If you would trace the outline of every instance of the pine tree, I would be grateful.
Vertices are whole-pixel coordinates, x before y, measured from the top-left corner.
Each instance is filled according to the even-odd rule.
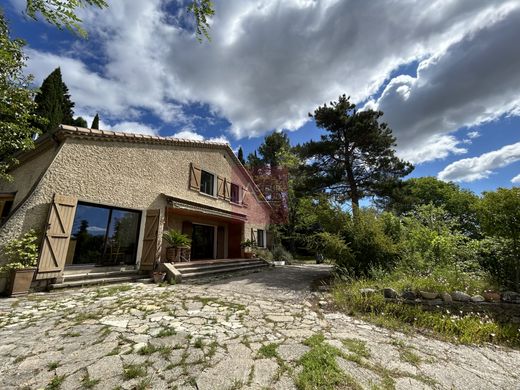
[[[91,125],[91,129],[99,129],[99,116],[97,112],[93,120]]]
[[[35,98],[35,102],[37,105],[36,114],[48,120],[47,124],[40,127],[43,132],[50,131],[54,129],[60,124],[74,125],[73,111],[74,103],[71,101],[66,84],[62,80],[61,69],[58,67],[44,80],[40,89]]]
[[[244,161],[243,151],[242,147],[239,147],[238,151],[237,156],[240,162],[244,165],[245,165],[245,159]]]
[[[382,196],[398,183],[400,178],[407,175],[413,170],[413,166],[407,162],[400,159],[395,155],[395,139],[391,130],[386,123],[379,122],[382,112],[370,110],[358,111],[345,95],[341,95],[337,102],[322,106],[316,109],[313,116],[316,122],[317,127],[326,130],[326,134],[321,136],[320,141],[310,141],[298,147],[300,158],[308,162],[301,167],[302,186],[311,192],[322,191],[342,202],[350,199],[354,213],[358,209],[360,200],[365,197],[376,196]]]

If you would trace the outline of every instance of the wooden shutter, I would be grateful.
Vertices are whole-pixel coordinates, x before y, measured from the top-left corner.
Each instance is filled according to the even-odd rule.
[[[222,226],[218,226],[217,231],[217,258],[222,260],[225,256],[225,228]]]
[[[47,226],[43,239],[38,265],[38,272],[36,278],[38,280],[57,278],[62,274],[65,265],[72,227],[75,215],[77,202],[77,198],[70,196],[66,196],[55,194],[49,210]]]
[[[151,209],[146,211],[145,228],[143,239],[142,256],[141,255],[140,268],[142,270],[152,270],[156,261],[159,257],[158,242],[158,232],[160,216],[160,210],[156,209]]]
[[[226,179],[225,178],[224,185],[224,198],[226,199],[230,199],[231,197],[231,182]]]
[[[248,192],[246,188],[244,187],[242,187],[242,197],[241,204],[245,206],[248,206],[249,198]]]
[[[251,241],[253,241],[256,245],[257,243],[257,231],[252,228],[251,229]]]
[[[219,176],[217,176],[217,196],[220,198],[225,198],[225,179]]]
[[[193,190],[200,191],[201,171],[201,169],[193,164],[194,163],[190,163],[190,173],[189,188]]]

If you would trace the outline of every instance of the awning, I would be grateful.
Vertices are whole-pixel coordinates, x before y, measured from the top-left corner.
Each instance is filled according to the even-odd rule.
[[[167,199],[168,205],[176,209],[183,210],[200,214],[227,219],[230,219],[243,222],[247,221],[247,215],[214,207],[191,201],[189,201],[179,198],[163,194]]]

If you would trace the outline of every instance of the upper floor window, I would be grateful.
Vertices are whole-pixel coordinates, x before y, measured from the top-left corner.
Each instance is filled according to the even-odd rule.
[[[231,183],[230,198],[231,202],[238,203],[239,203],[239,192],[240,194],[239,186],[235,184]]]
[[[214,195],[214,175],[210,173],[203,170],[201,172],[200,187],[200,191],[209,195]]]

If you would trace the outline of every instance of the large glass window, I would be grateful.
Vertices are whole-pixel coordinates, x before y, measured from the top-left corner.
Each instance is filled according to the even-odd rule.
[[[91,264],[106,265],[135,264],[140,220],[140,212],[109,207],[79,203],[76,211],[67,258],[67,264]]]
[[[239,197],[239,186],[235,184],[231,184],[230,196],[231,202],[238,203],[240,202]]]
[[[200,191],[202,192],[213,196],[214,194],[214,175],[210,173],[203,170],[201,172],[201,180]]]

